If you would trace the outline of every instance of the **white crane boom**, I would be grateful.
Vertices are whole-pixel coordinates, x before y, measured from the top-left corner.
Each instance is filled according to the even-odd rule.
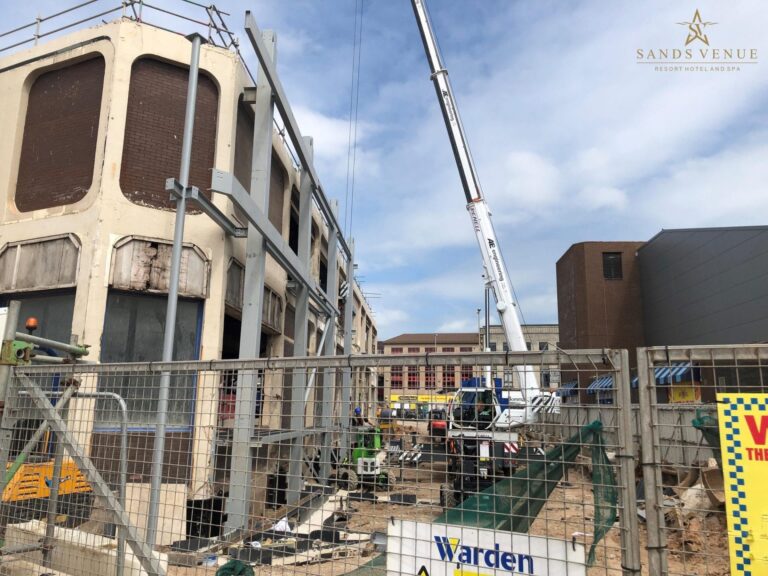
[[[527,351],[526,344],[503,257],[491,220],[491,213],[484,198],[461,121],[447,72],[443,65],[427,11],[424,0],[411,0],[413,8],[431,70],[431,75],[448,133],[467,202],[467,207],[481,252],[486,276],[492,290],[505,336],[511,351]],[[496,423],[498,427],[518,425],[535,421],[535,412],[550,403],[550,395],[541,393],[537,376],[529,366],[517,366],[516,370],[527,405],[524,422],[511,422],[503,413]]]

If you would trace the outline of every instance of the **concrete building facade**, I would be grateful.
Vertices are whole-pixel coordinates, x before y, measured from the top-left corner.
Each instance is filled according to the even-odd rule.
[[[1,300],[22,300],[22,319],[33,314],[41,321],[39,335],[68,341],[72,335],[90,347],[90,359],[104,362],[160,360],[175,214],[164,180],[178,178],[191,45],[182,35],[125,19],[70,34],[0,59],[0,131],[0,291]],[[206,215],[190,208],[186,220],[174,360],[237,358],[244,296],[245,239],[229,237]],[[253,113],[243,94],[251,82],[236,51],[205,43],[202,47],[190,184],[204,191],[211,187],[211,168],[233,173],[247,189],[250,184],[254,132]],[[200,446],[192,431],[203,425],[215,425],[221,396],[229,383],[217,383],[208,390],[196,389],[193,379],[181,380],[172,392],[169,416],[168,453],[187,456],[168,464],[173,481],[187,481],[190,495],[206,494],[210,447]],[[269,256],[266,268],[260,356],[293,355],[295,293],[285,271]],[[301,174],[282,138],[273,132],[268,219],[295,252],[297,244],[298,196]],[[145,478],[151,460],[152,432],[146,432],[156,414],[151,390],[134,388],[118,378],[83,383],[82,389],[112,390],[126,396],[131,412],[131,462],[147,462],[147,466],[129,473]],[[376,353],[377,332],[372,312],[357,283],[352,281],[353,321],[353,353]],[[328,230],[317,209],[312,214],[311,276],[325,289],[330,266],[339,267],[339,283],[346,282],[344,261],[328,262]],[[262,381],[260,427],[279,428],[289,416],[281,395],[284,379],[273,374]],[[93,421],[82,430],[82,441],[109,452],[115,448],[113,415],[96,409]],[[308,350],[316,350],[325,320],[312,313],[309,322]],[[217,194],[212,201],[223,213],[237,221],[238,212],[229,200]],[[355,386],[354,397],[363,399],[372,393],[374,377]],[[343,330],[340,322],[336,346],[342,346]]]

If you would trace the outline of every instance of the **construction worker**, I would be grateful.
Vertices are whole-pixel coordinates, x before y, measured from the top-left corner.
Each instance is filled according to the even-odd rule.
[[[355,407],[354,412],[354,416],[352,422],[353,426],[363,426],[367,423],[365,419],[362,415],[362,411],[360,407]]]
[[[492,399],[487,398],[485,394],[481,393],[478,396],[477,413],[478,422],[489,423],[494,419],[494,411],[492,401]]]

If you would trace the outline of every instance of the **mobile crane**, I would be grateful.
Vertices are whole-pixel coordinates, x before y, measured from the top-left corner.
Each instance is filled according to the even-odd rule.
[[[558,409],[558,397],[540,389],[538,377],[530,366],[515,366],[514,371],[524,402],[520,406],[504,401],[505,394],[488,378],[463,383],[450,404],[448,437],[450,469],[454,471],[451,483],[441,488],[442,505],[449,507],[465,498],[468,493],[480,491],[491,485],[498,474],[509,474],[514,466],[512,458],[519,447],[519,432],[522,427],[535,423],[539,411],[554,411]],[[512,292],[506,267],[491,219],[491,214],[480,185],[448,76],[441,58],[424,0],[411,0],[431,72],[431,76],[448,133],[467,203],[467,207],[482,256],[485,274],[493,296],[510,351],[526,351],[527,347]]]

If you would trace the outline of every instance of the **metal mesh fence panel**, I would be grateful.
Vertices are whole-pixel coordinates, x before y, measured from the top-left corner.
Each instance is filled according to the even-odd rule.
[[[718,408],[730,411],[729,405],[744,395],[755,404],[755,415],[765,403],[768,347],[761,345],[723,347],[687,347],[651,348],[638,350],[638,377],[632,380],[639,393],[643,480],[640,490],[641,537],[648,550],[649,573],[715,575],[731,574],[731,556],[742,559],[736,573],[760,573],[767,565],[755,566],[763,561],[742,546],[758,537],[762,526],[747,525],[747,501],[726,502],[729,491],[738,501],[745,490],[744,477],[736,468],[726,470],[728,459],[741,461],[741,451],[748,443],[748,438],[736,438],[733,434],[733,423],[719,421]],[[726,443],[721,445],[721,430],[727,429]],[[737,519],[734,523],[729,522],[728,514]]]
[[[116,574],[220,575],[239,574],[407,574],[429,576],[469,574],[607,574],[640,573],[627,352],[544,352],[524,354],[479,353],[307,358],[155,364],[28,366],[15,368],[4,407],[0,455],[7,463],[0,520],[3,540],[0,574],[69,574],[81,576]],[[151,492],[158,381],[168,373],[171,388],[159,494]],[[159,499],[155,541],[150,546],[146,537],[151,498]],[[519,388],[526,374],[534,374],[544,393]]]

